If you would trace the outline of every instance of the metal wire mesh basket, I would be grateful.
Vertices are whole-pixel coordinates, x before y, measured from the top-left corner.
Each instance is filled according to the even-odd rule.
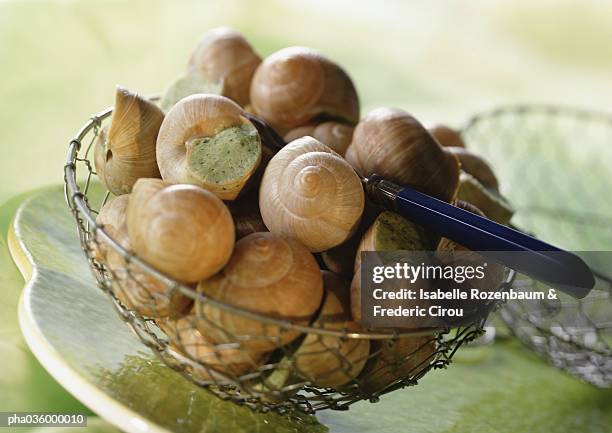
[[[566,249],[578,252],[595,272],[596,286],[586,298],[577,300],[562,294],[555,300],[507,302],[500,311],[502,319],[522,342],[546,358],[555,366],[599,387],[612,386],[612,226],[612,202],[609,198],[612,185],[612,116],[583,110],[543,106],[516,106],[503,108],[477,115],[468,122],[462,133],[467,146],[485,157],[493,165],[504,182],[504,193],[516,208],[513,223],[543,239],[554,243]],[[513,286],[519,290],[549,290],[542,285],[520,276]]]
[[[108,294],[121,317],[144,344],[150,348],[170,367],[222,398],[246,405],[255,410],[298,410],[309,413],[328,408],[345,411],[352,403],[361,400],[377,401],[381,395],[416,383],[429,370],[446,367],[459,347],[482,334],[483,319],[479,319],[468,325],[451,329],[432,329],[417,331],[364,332],[331,320],[319,320],[315,323],[296,322],[263,315],[216,301],[168,278],[127,250],[107,230],[96,224],[96,214],[111,196],[95,179],[96,174],[92,164],[94,143],[113,110],[109,108],[90,119],[70,143],[65,168],[65,186],[66,200],[76,220],[80,241],[98,285]],[[198,307],[190,314],[176,321],[154,320],[151,316],[159,316],[160,310],[175,302],[195,303]],[[218,325],[213,316],[223,314],[249,323],[250,335],[237,335]],[[121,266],[114,267],[100,259],[101,248],[111,250],[119,257]],[[133,311],[122,302],[127,293],[137,297],[146,308]],[[214,344],[203,338],[207,332],[223,337]],[[510,274],[502,288],[507,287],[512,279]],[[196,331],[206,329],[203,334]]]

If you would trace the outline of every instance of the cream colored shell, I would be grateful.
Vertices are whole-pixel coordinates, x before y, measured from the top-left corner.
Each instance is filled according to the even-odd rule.
[[[261,183],[259,197],[260,209],[264,222],[270,231],[278,235],[292,237],[303,243],[310,251],[317,252],[323,251],[338,245],[348,239],[359,223],[364,207],[364,194],[360,179],[347,162],[326,146],[311,137],[303,137],[288,144],[274,156],[267,166]]]
[[[140,178],[149,178],[160,177],[159,171],[156,160],[156,139],[165,115],[158,107],[149,101],[119,86],[116,93],[115,104],[109,130],[102,132],[96,145],[95,154],[95,162],[99,176],[110,192],[116,195],[124,194],[130,192],[135,182]]]
[[[294,128],[308,123],[317,117],[326,116],[341,119],[350,123],[356,123],[359,118],[359,100],[354,86],[349,76],[340,66],[314,50],[303,47],[289,47],[276,52],[265,59],[255,72],[251,86],[250,97],[252,106],[256,113],[274,127],[281,130]]]
[[[179,185],[165,186],[160,180],[141,179],[136,183],[128,205],[127,222],[129,237],[134,250],[138,256],[161,272],[181,282],[188,283],[195,283],[216,273],[223,267],[231,255],[235,240],[234,225],[229,211],[222,201],[209,191],[194,185]]]
[[[207,94],[196,94],[184,98],[171,108],[162,124],[157,141],[157,159],[162,178],[169,183],[189,183],[201,186],[211,191],[224,200],[233,200],[238,195],[257,168],[262,154],[249,171],[239,178],[222,183],[205,182],[191,174],[188,162],[190,148],[195,140],[216,135],[227,128],[245,125],[254,126],[247,120],[241,107],[226,97]]]
[[[196,327],[197,317],[193,313],[176,320],[158,320],[159,327],[166,333],[172,348],[189,358],[194,364],[188,364],[188,370],[197,378],[201,380],[219,380],[225,377],[234,378],[256,369],[264,357],[263,353],[253,352],[238,344],[234,346],[217,346],[206,340]]]
[[[200,293],[215,300],[270,317],[304,325],[308,324],[321,303],[323,295],[323,282],[317,262],[310,252],[294,239],[285,239],[268,232],[251,234],[238,241],[233,255],[225,268],[219,273],[211,278],[201,281],[197,288]],[[260,351],[272,350],[293,340],[300,334],[294,330],[287,329],[245,317],[205,302],[196,302],[195,306],[198,319],[198,328],[207,339],[216,343],[229,343],[240,342],[251,350]]]
[[[213,82],[220,82],[222,86],[222,94],[233,100],[244,107],[249,103],[250,84],[256,69],[261,62],[260,58],[245,38],[238,31],[225,27],[219,27],[206,32],[194,51],[189,62],[189,69],[191,73],[196,72]]]

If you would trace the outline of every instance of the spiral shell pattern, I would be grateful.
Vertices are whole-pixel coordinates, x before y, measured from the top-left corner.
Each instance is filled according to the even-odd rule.
[[[152,193],[147,186],[147,180],[141,180],[135,186],[129,202],[127,223],[129,236],[134,250],[141,258],[167,275],[179,281],[187,283],[195,282],[213,275],[225,265],[231,254],[235,238],[234,224],[229,211],[222,201],[209,191],[194,185],[174,185],[162,188]]]
[[[224,269],[212,278],[200,282],[197,289],[200,293],[222,302],[272,317],[303,324],[307,324],[320,305],[323,294],[323,282],[318,265],[312,254],[298,242],[292,239],[285,239],[268,232],[250,234],[237,242],[234,254]],[[259,351],[270,350],[287,343],[297,337],[298,333],[260,322],[216,307],[204,302],[196,302],[196,312],[199,318],[198,327],[205,337],[217,343],[243,341],[248,348]]]
[[[348,74],[338,65],[314,50],[302,47],[290,47],[278,51],[265,59],[256,71],[252,81],[250,95],[251,103],[256,113],[273,126],[280,129],[289,129],[304,125],[318,116],[324,115],[339,118],[350,123],[356,123],[359,118],[359,100],[354,86]]]
[[[312,252],[321,252],[342,243],[354,232],[360,220],[364,207],[364,194],[360,179],[348,163],[326,146],[311,137],[303,137],[288,144],[272,158],[265,171],[260,188],[260,208],[263,220],[270,231],[279,235],[292,237],[300,241]]]

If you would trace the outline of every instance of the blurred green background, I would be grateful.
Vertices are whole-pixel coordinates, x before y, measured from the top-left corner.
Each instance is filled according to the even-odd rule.
[[[363,112],[383,104],[402,107],[424,122],[443,121],[459,127],[470,115],[496,106],[516,102],[547,102],[612,111],[612,2],[593,0],[436,1],[274,0],[257,1],[109,0],[0,0],[0,203],[25,190],[62,181],[62,167],[69,140],[89,116],[112,104],[116,83],[145,94],[157,93],[184,70],[191,51],[204,31],[223,24],[242,31],[263,57],[289,44],[313,46],[342,64],[352,75],[362,99]],[[59,407],[79,407],[40,368],[21,340],[15,314],[20,277],[4,256],[0,279],[8,293],[1,302],[0,334],[3,375],[0,394],[0,410],[40,408],[52,401]]]

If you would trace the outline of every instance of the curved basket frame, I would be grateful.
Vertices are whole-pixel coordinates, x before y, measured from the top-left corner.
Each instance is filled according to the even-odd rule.
[[[381,395],[416,383],[428,370],[446,367],[460,346],[475,339],[483,333],[484,318],[461,328],[403,332],[355,332],[304,325],[259,314],[211,299],[167,277],[124,248],[95,222],[97,212],[90,204],[90,189],[95,172],[90,160],[92,148],[103,123],[112,113],[112,107],[92,117],[69,143],[67,160],[64,169],[64,189],[66,201],[76,221],[80,241],[98,285],[108,295],[121,318],[144,344],[148,347],[169,367],[180,372],[188,379],[221,397],[260,411],[275,410],[281,412],[297,410],[310,414],[322,409],[346,410],[352,403],[362,400],[377,401]],[[379,346],[392,345],[405,339],[428,336],[437,349],[407,373],[378,389],[365,391],[356,380],[339,389],[315,386],[306,379],[272,389],[267,386],[246,386],[258,377],[265,384],[267,374],[286,362],[285,358],[259,366],[257,374],[233,375],[217,370],[172,347],[154,320],[143,316],[125,305],[117,298],[112,287],[115,275],[94,257],[91,250],[91,239],[101,240],[125,259],[126,265],[135,265],[139,270],[167,286],[170,294],[179,293],[194,300],[257,322],[306,335],[316,335],[318,339],[335,338],[339,341],[366,340]],[[213,374],[204,380],[193,373],[198,368],[204,368]],[[515,274],[511,271],[500,289],[510,288]],[[413,352],[402,356],[401,363],[418,356],[421,346]],[[80,167],[84,167],[86,175],[81,181],[77,175]],[[109,199],[111,193],[107,192],[100,207]],[[377,354],[373,353],[368,356],[368,361]]]

